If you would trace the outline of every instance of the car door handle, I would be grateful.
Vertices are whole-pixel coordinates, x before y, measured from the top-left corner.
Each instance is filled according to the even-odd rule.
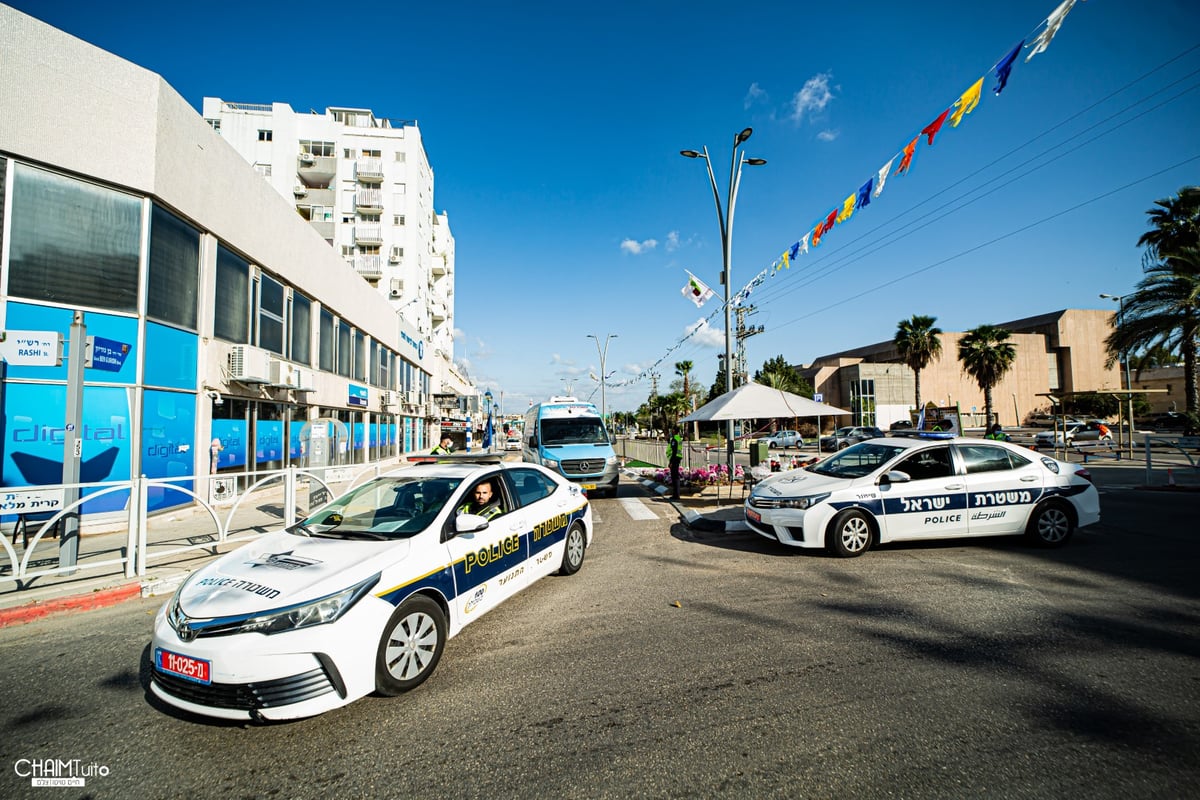
[[[1024,476],[1021,476],[1020,479],[1023,482],[1033,482],[1037,480],[1037,476],[1033,475],[1028,475]]]
[[[951,484],[944,487],[947,491],[958,491],[963,489],[963,484]]]

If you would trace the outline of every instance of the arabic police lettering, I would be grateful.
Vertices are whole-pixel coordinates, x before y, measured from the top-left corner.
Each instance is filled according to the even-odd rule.
[[[534,526],[532,534],[533,541],[537,541],[544,537],[564,528],[567,524],[567,514],[561,514]]]
[[[941,510],[949,505],[950,501],[949,497],[941,496],[937,497],[900,498],[903,512],[928,511]]]
[[[279,590],[249,581],[231,578],[205,578],[198,581],[197,586],[219,586],[242,590],[268,598],[273,599],[280,594]]]
[[[519,534],[513,534],[487,548],[483,548],[477,551],[467,553],[464,562],[464,572],[469,573],[473,567],[481,567],[501,559],[518,551],[520,546],[520,538]]]
[[[1017,491],[977,493],[972,496],[972,506],[976,507],[980,506],[1022,504],[1032,503],[1032,495],[1030,491],[1023,490]]]
[[[983,511],[977,512],[970,517],[972,521],[981,520],[979,521],[1005,517],[1007,512],[1003,509],[998,511]]]

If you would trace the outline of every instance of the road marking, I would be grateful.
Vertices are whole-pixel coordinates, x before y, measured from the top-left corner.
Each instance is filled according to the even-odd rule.
[[[639,498],[619,498],[619,503],[633,520],[644,520],[657,519],[658,517],[656,513],[645,505],[643,501]]]

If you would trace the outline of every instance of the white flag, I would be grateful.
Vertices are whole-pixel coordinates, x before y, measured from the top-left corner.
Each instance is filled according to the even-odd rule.
[[[685,270],[689,277],[688,284],[682,288],[681,293],[695,304],[698,308],[703,306],[703,304],[714,296],[713,290],[706,285],[689,271]]]

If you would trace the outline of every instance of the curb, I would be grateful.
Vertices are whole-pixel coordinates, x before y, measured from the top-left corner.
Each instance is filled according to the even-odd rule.
[[[90,593],[73,595],[41,601],[33,601],[27,604],[0,610],[0,628],[25,623],[60,612],[69,611],[90,610],[107,607],[132,598],[142,596],[142,584],[137,581],[111,588],[96,590]]]
[[[712,532],[737,532],[750,530],[749,526],[743,520],[718,520],[710,519],[692,509],[682,508],[676,501],[670,501],[681,518],[688,527],[697,530]],[[668,487],[652,480],[647,479],[627,470],[627,476],[637,481],[646,488],[661,496],[668,493]]]

